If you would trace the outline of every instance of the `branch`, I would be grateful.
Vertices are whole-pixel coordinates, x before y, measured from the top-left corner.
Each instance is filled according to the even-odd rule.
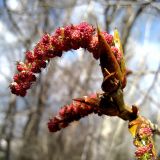
[[[151,128],[153,132],[153,134],[155,134],[160,135],[160,127],[156,124],[155,124],[150,121],[149,120]]]
[[[7,0],[3,0],[4,6],[6,10],[10,21],[17,32],[17,33],[21,34],[19,35],[23,37],[23,34],[20,27],[18,26],[13,17],[10,10],[9,9],[7,5]]]
[[[157,125],[153,124],[147,119],[141,116],[138,112],[138,107],[134,106],[131,107],[126,104],[123,97],[123,90],[126,85],[126,79],[127,71],[125,65],[123,52],[120,39],[117,30],[114,37],[105,32],[101,32],[98,27],[96,33],[94,27],[84,22],[78,25],[72,25],[64,27],[58,28],[53,35],[45,34],[35,47],[33,51],[26,51],[26,58],[24,62],[18,62],[17,65],[18,74],[14,75],[14,82],[12,82],[10,86],[11,92],[17,95],[21,96],[25,96],[27,91],[31,87],[32,83],[36,81],[36,74],[41,72],[41,69],[46,67],[49,62],[51,58],[55,58],[57,56],[61,57],[63,51],[67,51],[73,49],[84,48],[91,52],[96,60],[100,58],[100,64],[102,72],[104,79],[102,83],[102,89],[104,92],[95,95],[87,96],[80,98],[74,99],[73,103],[60,109],[58,115],[50,119],[48,123],[48,127],[50,132],[55,132],[59,130],[68,126],[72,121],[79,120],[85,116],[87,116],[92,113],[98,114],[99,116],[104,115],[112,116],[116,116],[126,121],[129,121],[129,129],[131,133],[134,138],[134,144],[137,148],[135,154],[138,159],[152,159],[156,157],[156,154],[153,142],[152,133],[160,134],[160,130]]]
[[[140,106],[143,104],[148,97],[148,95],[149,95],[151,91],[154,87],[159,75],[160,71],[160,63],[158,67],[158,68],[154,76],[152,83],[146,92],[146,93],[143,98],[143,99],[140,104]]]
[[[133,5],[131,6],[143,5],[144,6],[153,4],[151,5],[158,5],[159,3],[160,2],[155,2],[151,0],[147,1],[130,1],[132,0],[128,1],[122,0],[120,1],[118,1],[118,6],[123,6],[121,7],[125,6],[129,6]],[[109,0],[107,1],[103,1],[102,4],[108,6],[117,6],[117,1]]]

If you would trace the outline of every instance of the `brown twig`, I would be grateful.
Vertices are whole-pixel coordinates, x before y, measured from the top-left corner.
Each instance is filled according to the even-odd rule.
[[[156,124],[152,123],[149,119],[149,121],[153,134],[160,135],[160,127]]]

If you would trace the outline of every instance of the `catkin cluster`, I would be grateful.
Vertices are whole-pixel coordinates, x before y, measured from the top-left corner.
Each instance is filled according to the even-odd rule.
[[[68,51],[72,49],[79,49],[80,47],[86,49],[93,54],[94,59],[99,59],[101,53],[100,51],[100,47],[97,33],[95,28],[91,25],[85,22],[83,22],[78,25],[71,25],[63,27],[58,28],[52,35],[46,34],[44,35],[36,45],[33,50],[34,51],[27,51],[25,54],[25,61],[23,62],[17,62],[17,67],[18,73],[13,76],[14,81],[10,85],[11,92],[19,96],[25,96],[27,92],[27,90],[31,88],[32,82],[33,84],[36,80],[36,74],[41,72],[41,68],[46,68],[46,66],[51,58],[58,57],[56,56],[61,57],[63,52]],[[116,48],[113,40],[113,36],[109,34],[106,32],[101,32],[105,39],[108,45],[109,45],[117,60],[117,62],[120,62],[121,56],[121,55],[120,51]]]

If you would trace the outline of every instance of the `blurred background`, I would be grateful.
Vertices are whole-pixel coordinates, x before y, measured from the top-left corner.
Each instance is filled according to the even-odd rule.
[[[71,102],[72,98],[80,97],[100,90],[102,79],[99,62],[94,60],[91,54],[87,54],[87,51],[81,49],[64,54],[61,59],[57,58],[51,61],[47,69],[43,70],[37,81],[29,92],[25,98],[17,97],[11,94],[8,86],[16,70],[16,61],[24,59],[24,51],[32,50],[44,32],[53,33],[57,27],[71,24],[77,24],[84,21],[94,25],[98,23],[101,28],[112,34],[114,29],[118,27],[125,53],[127,66],[133,72],[128,78],[127,88],[124,89],[126,102],[130,105],[135,104],[139,106],[141,114],[150,119],[151,121],[160,125],[160,25],[160,0],[150,0],[123,1],[119,0],[54,0],[0,0],[0,100],[0,160],[98,160],[128,160],[134,159],[134,154],[135,148],[132,143],[132,138],[128,131],[128,123],[114,117],[91,115],[77,122],[72,123],[68,128],[56,133],[49,133],[47,126],[47,122],[50,117],[55,115],[60,107]],[[156,147],[160,150],[160,138],[155,135]]]

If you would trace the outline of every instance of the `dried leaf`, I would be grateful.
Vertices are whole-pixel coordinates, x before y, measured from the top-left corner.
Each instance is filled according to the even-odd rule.
[[[115,75],[118,80],[120,80],[121,83],[123,78],[122,75],[122,73],[119,65],[116,59],[116,58],[112,52],[110,47],[106,41],[99,28],[98,26],[97,29],[97,30],[99,42],[101,50],[99,51],[101,52],[100,56],[101,54],[100,58],[102,70],[105,75],[105,68],[111,73],[115,72],[117,74]]]

